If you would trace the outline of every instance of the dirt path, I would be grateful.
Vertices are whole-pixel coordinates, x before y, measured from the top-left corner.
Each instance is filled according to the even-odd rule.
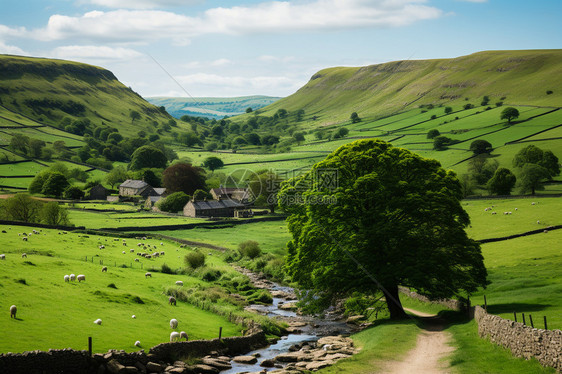
[[[449,332],[444,331],[445,323],[433,315],[405,308],[406,311],[415,315],[426,318],[426,327],[418,336],[416,346],[410,351],[399,361],[392,361],[387,364],[382,372],[386,374],[409,374],[413,373],[422,374],[433,374],[452,373],[447,368],[447,363],[441,360],[455,349],[448,344],[452,338]]]

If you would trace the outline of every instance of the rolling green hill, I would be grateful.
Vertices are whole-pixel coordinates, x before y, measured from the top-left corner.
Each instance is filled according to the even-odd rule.
[[[169,121],[171,116],[149,103],[129,88],[120,83],[112,72],[99,67],[68,61],[5,55],[0,55],[0,104],[7,109],[45,125],[53,126],[80,135],[84,134],[85,130],[73,128],[74,123],[86,120],[85,127],[91,130],[95,127],[116,127],[123,136],[130,136],[142,130],[149,134],[155,132],[157,127]],[[134,111],[140,114],[140,118],[133,121],[130,114]],[[13,120],[2,118],[2,122],[18,126]]]
[[[279,97],[259,96],[244,96],[246,97],[223,98],[218,97],[198,98],[168,97],[150,97],[146,100],[157,106],[164,106],[169,113],[178,119],[184,115],[193,116],[200,116],[212,119],[220,119],[245,113],[247,108],[251,108],[254,110],[260,109],[275,102],[280,99]]]
[[[562,84],[562,50],[522,50],[520,51],[487,51],[451,59],[419,60],[398,61],[362,67],[335,67],[322,70],[312,76],[308,83],[291,96],[280,100],[265,109],[264,114],[271,115],[281,108],[291,111],[304,109],[308,118],[316,116],[318,120],[310,122],[310,127],[318,127],[348,120],[352,112],[357,112],[361,118],[379,118],[424,105],[447,105],[465,103],[480,105],[484,96],[488,96],[490,106],[500,101],[511,105],[520,104],[542,106],[559,106],[562,101],[562,92],[559,88]]]

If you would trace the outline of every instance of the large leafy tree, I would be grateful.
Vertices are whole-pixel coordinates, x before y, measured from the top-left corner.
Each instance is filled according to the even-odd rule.
[[[278,195],[280,205],[291,214],[287,221],[293,238],[288,244],[287,270],[294,280],[319,295],[346,296],[355,291],[370,292],[380,289],[384,295],[392,318],[402,318],[405,314],[399,299],[398,285],[410,287],[432,298],[466,295],[487,284],[487,276],[479,244],[468,237],[464,230],[469,223],[469,216],[461,207],[462,190],[458,180],[453,172],[444,170],[437,161],[424,158],[380,140],[361,140],[342,146],[312,168],[310,172],[284,183]],[[335,176],[339,176],[338,183],[333,183]]]
[[[163,173],[163,184],[169,193],[172,193],[182,191],[191,196],[198,189],[206,189],[205,180],[205,172],[203,169],[194,166],[189,163],[184,163],[180,162],[168,167]]]
[[[39,219],[39,213],[41,206],[40,202],[32,198],[27,194],[19,193],[5,200],[3,205],[4,211],[4,216],[9,219],[26,222],[37,222]]]
[[[505,195],[510,195],[513,188],[516,182],[516,177],[509,169],[505,168],[498,168],[495,172],[494,176],[487,182],[487,186],[492,194]]]
[[[547,169],[539,165],[530,163],[524,165],[520,170],[519,179],[519,185],[522,193],[530,192],[533,196],[537,190],[544,190],[543,181],[549,179],[549,173]]]
[[[219,158],[215,156],[210,156],[205,159],[202,165],[212,171],[223,167],[224,166],[224,162]]]
[[[536,164],[546,169],[549,175],[549,179],[560,174],[560,168],[559,159],[554,155],[552,151],[548,150],[545,151],[534,145],[530,145],[524,148],[523,148],[514,156],[513,165],[520,168],[527,164]]]
[[[505,119],[509,122],[507,123],[511,123],[511,120],[518,118],[520,114],[518,110],[516,108],[512,107],[507,107],[501,112],[500,119]]]
[[[152,146],[146,145],[147,146],[142,146],[134,151],[132,155],[131,162],[129,165],[129,170],[138,170],[146,168],[162,168],[166,167],[167,158],[163,151],[157,148]]]

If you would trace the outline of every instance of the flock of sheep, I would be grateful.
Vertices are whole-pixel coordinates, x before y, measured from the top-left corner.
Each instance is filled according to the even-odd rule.
[[[185,340],[188,341],[188,334],[184,331],[178,332],[174,330],[170,335],[170,342]],[[85,274],[80,274],[76,275],[72,273],[63,276],[64,282],[85,281]],[[150,258],[164,256],[166,252],[162,251],[157,251],[152,253],[138,252],[136,254],[148,259]],[[29,236],[35,234],[39,234],[39,231],[34,230],[30,233],[18,233],[18,236],[22,237],[23,241],[27,241]],[[17,308],[15,304],[10,307],[10,318],[16,318]],[[173,330],[177,329],[178,323],[177,319],[174,318],[170,320],[170,326]],[[175,306],[177,302],[174,296],[170,296],[168,300],[168,304]],[[137,246],[141,247],[145,250],[151,247],[151,244],[138,243]],[[101,325],[103,320],[99,319],[94,320],[94,324]],[[152,274],[149,272],[145,272],[145,278],[151,278]],[[107,272],[108,270],[107,266],[103,266],[100,272]],[[183,281],[175,281],[176,285],[183,286]],[[0,254],[0,260],[5,260],[6,258],[5,254]],[[141,343],[137,340],[134,344],[135,346],[140,347]],[[105,249],[105,245],[98,245],[99,250]],[[21,258],[27,258],[27,253],[22,253]],[[126,239],[123,239],[123,246],[127,246]],[[130,253],[134,253],[135,249],[130,249]],[[133,314],[131,318],[135,319],[137,317]],[[156,249],[157,245],[153,245],[154,249]],[[160,245],[162,246],[165,244],[161,242]],[[141,239],[146,240],[146,236]],[[120,239],[114,239],[115,242]],[[125,254],[126,250],[121,252]]]

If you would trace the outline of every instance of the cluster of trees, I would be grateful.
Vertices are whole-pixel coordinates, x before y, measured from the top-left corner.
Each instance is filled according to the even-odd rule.
[[[73,182],[86,182],[88,179],[88,175],[84,170],[77,168],[70,169],[64,164],[60,162],[57,162],[47,169],[43,170],[36,174],[29,186],[28,191],[33,194],[42,194],[46,196],[59,198],[62,197],[70,199],[79,199],[85,195],[80,188],[75,187],[70,184]]]
[[[72,153],[66,146],[65,141],[55,141],[51,146],[47,146],[47,143],[43,140],[30,137],[20,134],[13,134],[10,140],[9,148],[16,153],[24,155],[33,158],[45,160],[50,160],[54,157],[66,158],[71,157]]]
[[[534,145],[529,145],[518,152],[514,157],[512,164],[515,170],[513,171],[505,167],[499,167],[498,161],[489,156],[489,152],[475,152],[476,156],[472,158],[469,162],[468,174],[461,176],[461,182],[463,186],[465,196],[471,194],[477,186],[485,187],[492,194],[505,195],[509,195],[515,187],[518,187],[521,193],[530,193],[534,195],[537,190],[544,189],[545,182],[560,174],[560,164],[558,159],[551,150],[543,150]],[[492,149],[488,142],[483,141],[480,148],[486,150]]]
[[[31,223],[43,223],[53,225],[70,225],[67,210],[63,208],[56,202],[49,202],[45,203],[32,198],[29,194],[19,193],[12,197],[0,202],[0,209],[3,219],[19,221]]]

